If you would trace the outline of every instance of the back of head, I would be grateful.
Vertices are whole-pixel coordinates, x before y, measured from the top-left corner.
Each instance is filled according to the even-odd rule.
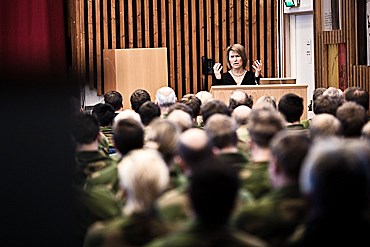
[[[169,172],[167,167],[160,155],[156,150],[146,149],[139,149],[131,152],[125,157],[122,160],[118,165],[119,175],[121,188],[124,190],[127,196],[127,201],[124,210],[125,214],[129,215],[133,213],[141,213],[139,212],[148,213],[154,205],[155,201],[158,197],[167,187],[169,180]]]
[[[311,120],[310,127],[309,131],[311,139],[315,139],[319,137],[321,138],[324,137],[337,136],[341,135],[342,131],[342,129],[340,121],[334,116],[330,114],[324,113],[317,115]]]
[[[236,121],[239,126],[247,124],[250,113],[251,112],[251,108],[245,105],[240,105],[233,110],[232,115],[232,116]]]
[[[266,109],[252,109],[248,122],[248,128],[251,140],[259,146],[264,148],[268,147],[271,140],[277,132],[285,128],[285,124],[284,120],[280,114],[276,111],[270,109],[272,108]]]
[[[303,98],[297,95],[292,93],[290,93],[283,95],[283,96],[279,101],[278,105],[278,109],[284,116],[287,122],[292,123],[300,120],[300,118],[303,113],[304,108],[303,103]]]
[[[195,212],[197,219],[209,227],[216,227],[227,224],[230,215],[234,207],[237,194],[239,187],[239,179],[237,171],[229,166],[222,164],[216,163],[213,160],[214,163],[199,171],[193,173],[190,186],[190,196],[191,204]]]
[[[241,105],[245,105],[251,108],[252,108],[253,104],[253,97],[246,94],[248,93],[245,92],[240,90],[236,90],[230,95],[229,102],[229,108],[232,110]]]
[[[313,112],[316,114],[320,114],[325,113],[330,114],[335,116],[338,108],[342,103],[335,99],[327,95],[322,95],[317,97],[313,104]]]
[[[97,140],[99,135],[99,122],[97,118],[95,116],[88,113],[77,113],[73,121],[72,129],[72,133],[77,143],[82,144],[90,144]]]
[[[323,94],[324,95],[326,95],[335,100],[339,103],[340,106],[342,102],[343,104],[344,99],[342,90],[337,88],[331,87],[330,87],[324,91]]]
[[[227,105],[223,102],[219,100],[213,100],[211,101],[210,101],[204,105],[202,105],[201,112],[204,124],[205,123],[206,123],[209,117],[217,113],[223,114],[229,116],[231,116],[231,113]]]
[[[262,96],[257,100],[255,106],[253,107],[271,107],[276,110],[277,110],[277,106],[275,98],[273,96],[269,96],[266,95]]]
[[[149,94],[146,90],[142,89],[137,89],[131,94],[130,98],[131,108],[136,112],[138,112],[139,109],[142,104],[148,101],[151,101],[151,98]]]
[[[363,127],[361,133],[361,137],[366,140],[370,141],[370,121],[366,123]]]
[[[192,118],[194,117],[193,112],[193,111],[190,106],[189,106],[184,103],[176,102],[178,103],[175,103],[168,108],[168,113],[169,115],[172,111],[177,110],[181,110],[189,114],[191,117]]]
[[[171,121],[177,125],[181,132],[182,132],[192,127],[193,126],[193,122],[191,116],[186,112],[182,110],[173,110],[168,114],[167,119]]]
[[[206,91],[200,91],[194,95],[201,100],[201,105],[203,105],[207,103],[207,102],[212,100],[214,99],[212,94],[210,92]]]
[[[220,149],[227,147],[236,147],[237,143],[237,133],[236,135],[237,126],[236,121],[232,117],[220,114],[213,114],[208,120],[205,126],[205,130],[214,146]]]
[[[153,102],[149,101],[147,101],[141,105],[138,111],[139,114],[143,125],[145,126],[150,124],[151,121],[161,116],[161,111],[158,105]]]
[[[121,94],[117,91],[112,90],[104,94],[104,102],[113,106],[114,110],[117,111],[123,108],[123,98]]]
[[[188,167],[192,170],[200,168],[212,157],[212,146],[208,136],[204,130],[199,128],[192,128],[185,131],[181,134],[179,139],[178,154],[185,164]]]
[[[113,128],[115,128],[116,123],[123,119],[132,119],[139,123],[141,125],[142,125],[141,118],[139,114],[132,110],[128,109],[125,110],[120,112],[119,112],[114,119],[113,124]]]
[[[344,217],[348,219],[353,217],[361,215],[368,206],[369,200],[369,180],[370,148],[368,144],[358,139],[348,139],[328,138],[319,140],[310,150],[304,162],[300,179],[302,191],[311,199],[314,212],[319,215],[339,217],[342,221]]]
[[[336,117],[338,118],[341,123],[342,127],[344,137],[359,137],[361,134],[362,127],[367,123],[367,115],[364,108],[356,103],[354,102],[345,102],[344,104],[337,109]]]
[[[304,134],[300,132],[295,132],[283,130],[278,133],[272,140],[270,144],[270,149],[272,154],[276,159],[285,175],[291,179],[298,182],[299,175],[303,161],[310,147],[311,143],[309,138]]]
[[[119,151],[121,155],[126,155],[129,151],[142,148],[144,144],[144,131],[141,124],[134,120],[129,118],[125,119],[122,119],[117,122],[113,130],[113,139],[115,148]]]
[[[200,113],[200,109],[202,104],[201,100],[198,98],[193,94],[185,94],[179,101],[179,103],[183,103],[188,106],[192,109],[192,114],[193,118],[197,117]]]
[[[113,121],[113,120],[115,117],[116,116],[114,108],[110,104],[102,103],[98,103],[93,107],[92,114],[96,116],[97,117],[99,121],[101,126],[108,126],[112,125]]]
[[[163,156],[165,161],[169,165],[171,164],[175,154],[176,154],[180,131],[174,123],[169,120],[165,119],[157,118],[151,122],[148,129],[146,135],[146,145],[150,147],[150,146],[154,146]]]
[[[350,87],[346,89],[344,93],[345,97],[345,101],[351,101],[355,102],[360,105],[364,107],[367,112],[368,112],[369,108],[369,93],[365,90],[359,87]]]
[[[156,103],[161,107],[168,107],[175,103],[177,100],[176,94],[175,93],[173,89],[169,87],[161,87],[163,88],[159,88],[156,93]]]
[[[325,92],[326,88],[320,87],[322,88],[316,88],[313,92],[313,99],[312,97],[313,101],[314,101]]]

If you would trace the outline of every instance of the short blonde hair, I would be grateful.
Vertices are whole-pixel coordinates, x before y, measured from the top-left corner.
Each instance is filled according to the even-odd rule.
[[[149,211],[158,197],[167,187],[169,180],[169,171],[166,164],[159,153],[159,152],[153,149],[140,149],[129,152],[128,156],[127,154],[118,165],[118,168],[121,187],[127,195],[127,201],[123,212],[128,215],[133,214],[131,213],[145,212]]]
[[[231,69],[231,65],[229,61],[229,55],[231,51],[233,51],[237,53],[242,59],[242,65],[244,69],[247,65],[247,57],[244,46],[243,46],[239,44],[233,44],[235,45],[228,46],[226,52],[227,50],[226,57],[227,65],[228,69]]]

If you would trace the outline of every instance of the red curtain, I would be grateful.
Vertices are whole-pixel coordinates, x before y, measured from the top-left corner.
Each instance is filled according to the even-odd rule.
[[[64,11],[64,4],[63,0],[0,0],[0,69],[2,73],[18,75],[31,74],[50,74],[64,73],[67,71]]]

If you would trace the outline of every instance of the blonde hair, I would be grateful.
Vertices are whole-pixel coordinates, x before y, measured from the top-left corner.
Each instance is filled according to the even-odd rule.
[[[120,180],[120,185],[127,195],[127,201],[123,211],[127,215],[140,212],[147,212],[152,208],[155,201],[158,197],[167,187],[169,180],[169,172],[165,162],[157,151],[153,149],[141,149],[132,151],[126,156],[122,160],[118,165],[119,176]]]
[[[233,44],[235,45],[228,46],[227,49],[226,57],[227,65],[228,69],[231,69],[231,65],[229,61],[229,55],[231,51],[233,51],[237,53],[242,59],[242,65],[244,69],[247,65],[247,57],[244,46],[243,46],[239,44]]]

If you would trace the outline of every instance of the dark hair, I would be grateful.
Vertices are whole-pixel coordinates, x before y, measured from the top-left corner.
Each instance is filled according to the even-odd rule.
[[[361,136],[361,131],[363,126],[367,123],[368,119],[367,120],[367,115],[364,108],[358,104],[354,102],[345,102],[344,104],[337,109],[336,117],[338,118],[341,123],[343,134],[346,137],[357,137]]]
[[[130,99],[131,107],[134,111],[138,113],[140,106],[144,103],[148,101],[151,101],[151,98],[149,94],[146,90],[142,89],[137,89],[131,94]]]
[[[121,94],[117,91],[112,90],[104,94],[104,102],[113,106],[114,110],[115,111],[116,111],[123,107],[122,100],[123,102],[123,98]]]
[[[279,100],[278,107],[279,112],[281,112],[284,116],[287,122],[291,123],[294,122],[299,121],[304,109],[303,104],[303,98],[297,95],[292,93],[290,93],[283,95],[283,97]]]
[[[238,91],[244,94],[246,96],[241,100],[237,101],[236,99],[232,97],[232,95],[230,96],[229,101],[229,107],[232,111],[233,110],[237,107],[241,105],[245,105],[251,108],[253,107],[253,97],[252,95],[248,95],[247,93],[243,91]]]
[[[223,102],[219,100],[213,100],[206,103],[206,104],[201,107],[201,112],[204,124],[207,122],[208,118],[214,114],[218,113],[223,114],[229,116],[231,116],[231,113],[227,105]]]
[[[160,117],[161,113],[160,107],[156,104],[154,102],[148,101],[141,105],[138,111],[139,116],[140,115],[143,125],[149,125],[151,121],[159,117]]]
[[[346,89],[344,93],[345,95],[345,100],[348,101],[352,101],[364,107],[367,112],[369,109],[369,93],[363,89],[359,87],[350,87]]]
[[[193,118],[197,117],[200,113],[200,109],[202,104],[201,100],[198,98],[193,94],[185,94],[179,101],[179,103],[183,103],[189,106],[192,110],[192,114]]]
[[[144,131],[140,124],[135,120],[128,118],[126,119],[122,119],[117,122],[113,131],[113,138],[114,144],[117,150],[123,155],[127,154],[129,151],[142,148],[144,144]]]
[[[337,110],[340,105],[340,103],[335,99],[334,98],[327,95],[320,95],[322,96],[318,96],[314,102],[313,107],[313,111],[316,115],[317,114],[327,113],[335,116]]]
[[[193,111],[191,108],[191,107],[184,103],[177,102],[173,104],[169,107],[168,112],[169,115],[172,111],[177,110],[181,110],[187,113],[192,117],[190,118],[194,118]]]
[[[191,204],[195,212],[198,219],[204,224],[212,226],[218,226],[227,223],[235,204],[235,202],[239,187],[239,179],[237,171],[230,166],[220,163],[213,159],[211,163],[202,169],[194,171],[191,178],[190,189],[190,196]]]
[[[72,134],[76,142],[80,144],[88,144],[92,143],[98,138],[99,134],[99,122],[97,118],[95,116],[88,113],[77,113],[73,121],[72,130]]]
[[[116,115],[114,109],[112,105],[104,103],[99,103],[95,105],[92,110],[92,114],[96,116],[100,123],[100,126],[110,126],[112,123]]]

